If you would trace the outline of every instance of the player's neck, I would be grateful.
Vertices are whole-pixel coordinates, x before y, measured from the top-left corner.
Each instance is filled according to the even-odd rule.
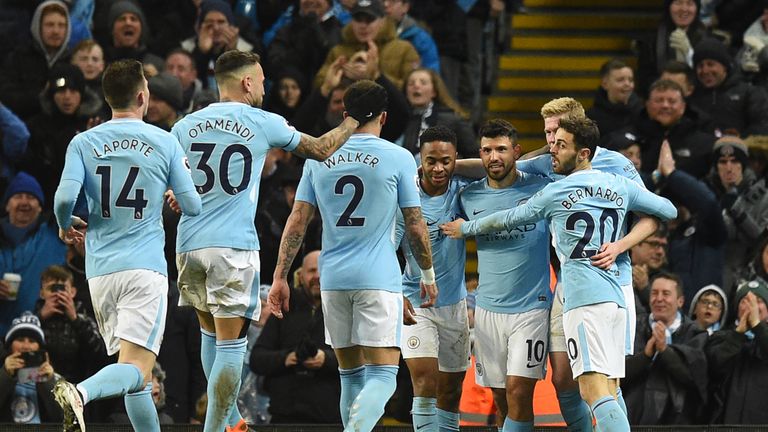
[[[590,161],[589,160],[585,160],[580,163],[578,163],[576,167],[573,171],[572,173],[578,172],[579,171],[583,171],[592,169],[592,166]]]
[[[423,176],[420,180],[420,185],[422,189],[427,195],[432,196],[439,196],[444,194],[447,190],[450,182],[446,182],[444,186],[436,186],[424,180]]]
[[[508,187],[514,184],[518,177],[518,173],[516,167],[512,167],[514,168],[503,178],[498,180],[493,179],[488,175],[487,179],[489,187],[496,189],[500,189]]]
[[[137,108],[133,110],[112,110],[112,119],[134,119],[143,120],[143,108]]]

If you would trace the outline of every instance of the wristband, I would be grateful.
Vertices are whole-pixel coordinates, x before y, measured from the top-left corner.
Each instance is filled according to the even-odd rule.
[[[435,274],[434,267],[430,267],[429,269],[421,269],[421,274],[422,282],[427,285],[433,285],[435,282]]]

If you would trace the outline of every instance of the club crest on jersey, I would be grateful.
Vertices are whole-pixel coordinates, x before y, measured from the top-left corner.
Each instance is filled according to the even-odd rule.
[[[408,338],[407,342],[407,346],[411,349],[415,349],[419,347],[420,345],[420,339],[416,336],[412,336]]]

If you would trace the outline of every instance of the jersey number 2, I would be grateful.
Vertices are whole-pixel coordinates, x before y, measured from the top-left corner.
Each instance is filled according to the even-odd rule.
[[[592,216],[588,212],[580,211],[572,214],[568,217],[565,228],[568,230],[575,230],[577,221],[581,220],[586,224],[584,232],[582,237],[574,248],[570,256],[571,259],[589,258],[597,254],[599,250],[591,249],[585,249],[590,242],[592,238],[596,224]],[[600,247],[604,243],[605,233],[605,222],[609,217],[613,223],[613,231],[610,238],[611,242],[615,241],[618,229],[619,215],[617,210],[613,209],[604,209],[599,219],[600,237]]]
[[[355,211],[363,196],[364,192],[364,184],[359,177],[352,175],[346,175],[339,178],[336,183],[334,192],[338,195],[343,195],[346,184],[352,185],[354,189],[352,198],[344,211],[337,221],[336,226],[341,227],[359,227],[364,225],[365,219],[364,217],[352,217],[352,213]]]
[[[143,219],[143,211],[149,202],[144,197],[144,189],[140,188],[135,189],[134,198],[129,198],[141,168],[133,166],[130,169],[115,203],[115,207],[132,208],[133,210],[134,219]],[[103,218],[111,218],[111,175],[112,167],[109,165],[100,165],[96,167],[96,174],[101,177],[101,210]]]

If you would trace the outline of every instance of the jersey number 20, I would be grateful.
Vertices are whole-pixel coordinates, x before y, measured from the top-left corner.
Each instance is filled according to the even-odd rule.
[[[585,249],[587,245],[591,242],[596,224],[592,216],[589,212],[580,211],[572,214],[568,217],[565,228],[568,230],[575,230],[577,221],[583,221],[586,225],[582,237],[574,248],[570,256],[571,259],[588,258],[597,254],[599,250],[593,249]],[[619,217],[618,211],[614,209],[604,209],[599,219],[600,237],[600,247],[604,243],[605,235],[605,226],[606,220],[610,218],[614,227],[610,237],[611,242],[615,241],[618,229]]]

